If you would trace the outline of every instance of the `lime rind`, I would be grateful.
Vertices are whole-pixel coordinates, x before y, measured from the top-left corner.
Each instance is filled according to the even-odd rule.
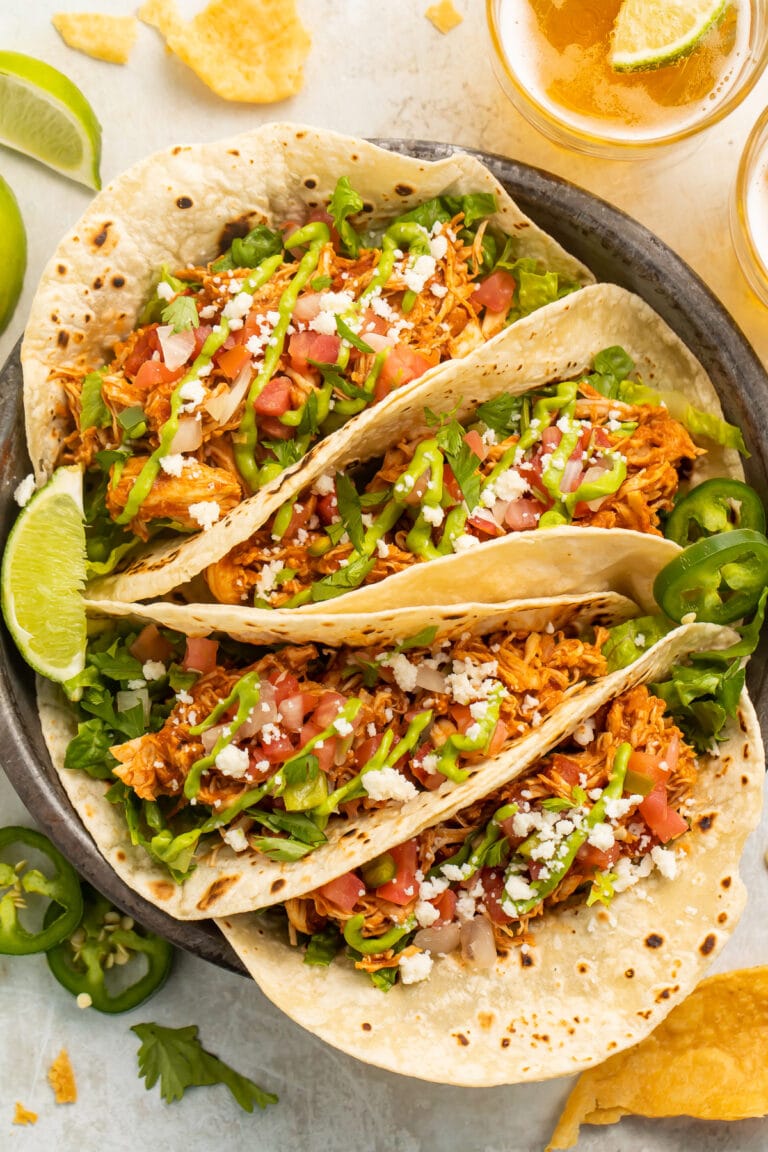
[[[101,127],[91,106],[79,88],[65,75],[43,61],[18,53],[1,51],[0,56],[0,142],[46,164],[65,175],[96,189],[100,189]]]
[[[75,676],[85,667],[86,613],[81,593],[85,583],[86,559],[82,504],[82,475],[78,466],[57,469],[50,481],[31,498],[9,534],[0,575],[2,611],[8,628],[25,662],[46,678],[60,682]]]
[[[707,34],[721,19],[730,0],[633,0],[625,0],[618,14],[614,28],[610,61],[613,70],[619,72],[649,71],[668,65],[687,56],[696,49]]]
[[[22,289],[27,257],[26,231],[17,201],[10,187],[0,175],[0,334],[4,331],[12,317]]]

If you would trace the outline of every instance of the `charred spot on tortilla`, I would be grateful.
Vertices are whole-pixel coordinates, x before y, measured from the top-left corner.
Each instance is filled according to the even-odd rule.
[[[534,962],[533,958],[529,953],[525,953],[521,952],[521,956],[520,959],[521,963],[521,967],[525,968],[529,968],[534,966]]]
[[[103,286],[103,279],[99,276],[94,279],[92,286],[94,290],[100,290]]]
[[[727,922],[728,916],[726,912],[721,912],[718,916],[718,924],[723,924]]]
[[[112,285],[115,289],[119,289],[125,286],[126,282],[124,276],[117,275],[112,278]]]
[[[193,201],[190,197],[186,196],[179,196],[176,201],[176,205],[178,208],[183,210],[191,208],[193,205]]]
[[[67,266],[60,262],[57,266],[57,271],[59,275],[63,276],[67,274]]]
[[[577,965],[577,971],[582,975],[588,973],[589,967],[586,963],[582,962]]]
[[[652,1014],[652,1009],[646,1010],[641,1010],[637,1012],[637,1015],[646,1020],[650,1018]]]
[[[66,348],[69,342],[69,334],[65,330],[61,329],[57,334],[57,345],[61,348]]]
[[[486,1030],[490,1029],[492,1026],[494,1021],[494,1017],[493,1013],[487,1012],[478,1012],[478,1021],[481,1027]]]
[[[635,972],[633,968],[628,968],[624,974],[626,978],[631,979],[635,976]]]
[[[287,881],[283,878],[278,878],[272,882],[270,889],[271,893],[278,893],[285,885]]]
[[[209,887],[198,902],[196,906],[200,911],[205,911],[213,903],[220,898],[232,887],[239,882],[242,877],[237,875],[230,875],[217,878]]]
[[[305,187],[310,190],[316,189],[317,185],[317,179],[314,177],[306,177],[303,182]]]
[[[745,742],[742,754],[744,759],[749,759],[750,754],[751,752],[751,748],[749,742]]]
[[[725,876],[721,881],[721,885],[724,889],[728,889],[731,885],[732,881],[730,876]]]
[[[120,848],[116,853],[116,858],[119,862],[123,862],[127,859],[125,852]]]
[[[165,881],[152,881],[149,886],[157,899],[161,901],[165,901],[169,899],[175,894],[176,888],[171,882]]]
[[[91,243],[97,248],[101,248],[106,243],[112,222],[107,220],[99,231],[92,237]]]
[[[508,1048],[511,1042],[508,1037],[503,1037],[500,1042],[500,1046],[504,1049]]]
[[[738,716],[738,721],[740,729],[743,733],[747,734],[748,729],[745,717],[742,711],[739,709]]]
[[[716,813],[709,813],[700,817],[697,823],[699,828],[703,832],[708,831],[713,825]]]
[[[749,777],[745,775],[741,775],[741,782],[742,786],[744,786],[748,785],[749,781]]]
[[[401,197],[408,197],[414,194],[415,189],[409,185],[400,183],[398,183],[394,190],[397,195]]]
[[[706,936],[699,949],[700,953],[705,956],[709,955],[715,947],[716,942],[716,938],[714,934],[711,933]]]
[[[645,943],[648,948],[656,949],[662,946],[664,942],[663,937],[655,933],[651,933],[645,938]]]
[[[470,1041],[464,1033],[453,1033],[454,1038],[456,1039],[460,1046],[464,1046],[465,1047],[469,1046]]]

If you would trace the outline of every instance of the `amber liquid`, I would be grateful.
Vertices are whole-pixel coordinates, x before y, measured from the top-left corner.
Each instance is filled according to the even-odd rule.
[[[710,31],[700,45],[686,58],[653,70],[629,74],[614,73],[610,65],[611,31],[622,0],[502,0],[499,12],[499,37],[521,83],[540,104],[581,131],[603,134],[607,128],[624,139],[639,139],[683,130],[708,113],[724,98],[737,74],[748,41],[749,5],[744,0],[730,4],[718,25]]]

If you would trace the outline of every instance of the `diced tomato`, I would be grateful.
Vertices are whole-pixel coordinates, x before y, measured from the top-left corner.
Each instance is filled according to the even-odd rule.
[[[379,316],[371,309],[366,309],[363,315],[363,322],[361,330],[362,337],[366,343],[370,334],[375,333],[381,335],[385,335],[388,331],[388,326],[387,322],[384,318]]]
[[[337,230],[332,216],[323,208],[319,207],[311,210],[307,218],[307,223],[318,222],[322,222],[327,224],[329,228],[331,242],[335,250],[338,250],[340,243],[340,237]]]
[[[446,462],[444,466],[443,482],[452,500],[456,503],[461,503],[463,499],[463,495],[457,481],[449,464]]]
[[[212,325],[202,324],[193,330],[195,342],[193,355],[196,357],[200,352],[205,342],[212,331]]]
[[[592,441],[595,447],[604,449],[609,448],[611,443],[609,435],[603,427],[599,426],[592,429]]]
[[[143,663],[152,660],[167,663],[173,657],[173,648],[169,641],[162,635],[156,624],[152,623],[144,627],[129,647],[129,651],[135,658]]]
[[[274,690],[274,697],[276,705],[280,705],[284,699],[294,695],[299,691],[300,687],[298,679],[290,672],[285,671],[277,673],[273,673],[269,675],[268,679]]]
[[[366,892],[365,886],[359,876],[354,872],[349,872],[328,882],[317,889],[318,893],[344,912],[351,912],[357,902]]]
[[[346,701],[346,697],[340,693],[330,690],[323,693],[319,700],[317,707],[313,715],[313,721],[323,729],[333,723]]]
[[[458,729],[461,733],[465,733],[474,721],[469,706],[464,704],[453,703],[450,707],[449,711],[452,718],[456,724]]]
[[[338,505],[336,492],[334,491],[320,497],[317,502],[316,508],[317,514],[322,524],[326,526],[332,523],[338,515]]]
[[[338,358],[340,347],[340,339],[338,335],[317,333],[307,330],[294,333],[289,340],[288,352],[292,367],[298,372],[305,373],[309,367],[309,360],[321,363],[335,364]]]
[[[361,742],[355,750],[354,756],[356,767],[361,770],[374,755],[378,749],[383,739],[383,734],[376,734],[375,736],[367,738],[365,741]]]
[[[552,767],[563,781],[567,785],[571,788],[580,783],[580,780],[583,770],[578,762],[560,753],[554,753],[551,758]]]
[[[216,664],[218,641],[205,638],[188,637],[186,643],[186,652],[181,667],[186,671],[194,670],[202,674],[206,674],[214,670]]]
[[[621,847],[617,842],[607,850],[601,850],[586,842],[579,849],[577,853],[577,859],[587,870],[604,871],[611,867],[618,859],[621,854]]]
[[[154,352],[160,352],[159,339],[157,335],[157,324],[147,328],[137,336],[134,346],[124,363],[125,374],[130,378],[134,377],[144,362],[150,360]]]
[[[235,379],[243,368],[250,362],[250,354],[244,345],[236,345],[219,353],[216,360],[217,365],[222,372],[230,381]]]
[[[467,524],[468,528],[475,530],[472,534],[492,538],[500,537],[505,535],[504,529],[491,518],[490,514],[486,515],[479,514],[468,517]]]
[[[659,840],[663,844],[686,831],[688,826],[685,820],[673,809],[669,808],[667,799],[666,784],[660,781],[639,805],[638,810],[643,819],[651,831]]]
[[[470,450],[481,462],[485,459],[488,450],[481,436],[477,431],[473,429],[467,432],[463,438],[464,442]]]
[[[541,441],[544,448],[552,450],[558,446],[562,438],[562,431],[555,425],[550,425],[543,430],[541,437]]]
[[[655,786],[659,784],[663,785],[665,790],[668,777],[668,769],[662,768],[659,756],[639,751],[633,749],[627,764],[627,771],[635,773],[652,782]]]
[[[272,734],[269,741],[261,739],[258,746],[257,760],[263,758],[273,764],[281,763],[294,754],[295,749],[290,735],[281,730],[279,732]]]
[[[404,344],[400,344],[391,349],[384,361],[374,389],[374,398],[377,403],[394,389],[398,388],[422,376],[427,370],[433,366],[432,362],[420,353]]]
[[[538,500],[524,497],[510,502],[505,511],[504,518],[506,526],[512,531],[523,531],[536,528],[539,520],[546,507]]]
[[[491,920],[497,924],[505,924],[510,922],[511,918],[502,908],[501,901],[504,885],[504,875],[502,869],[492,868],[482,868],[480,874],[480,878],[484,893],[482,901]]]
[[[311,517],[313,505],[308,502],[304,503],[297,502],[294,506],[291,518],[283,536],[283,540],[289,540],[295,538],[301,528],[303,528]]]
[[[429,901],[435,908],[438,911],[439,917],[432,926],[436,927],[451,923],[455,916],[455,910],[457,899],[454,889],[448,888],[437,897]]]
[[[257,415],[278,417],[283,415],[291,406],[291,393],[292,383],[289,377],[280,375],[269,380],[253,404]]]
[[[484,307],[493,312],[507,312],[511,305],[517,283],[511,273],[503,269],[498,269],[476,285],[471,298],[472,304],[477,307]]]
[[[394,859],[397,870],[395,878],[377,889],[377,895],[387,901],[403,906],[414,900],[417,894],[416,876],[418,849],[418,843],[415,838],[388,850]]]
[[[446,778],[444,774],[437,771],[433,772],[423,767],[423,761],[427,755],[434,754],[435,750],[431,745],[425,744],[413,757],[410,764],[410,768],[412,773],[427,790],[434,790],[440,786],[444,782]]]
[[[147,360],[141,365],[136,374],[134,380],[135,387],[144,392],[148,393],[161,384],[169,383],[178,380],[184,371],[183,367],[171,370],[160,360]]]
[[[508,732],[508,727],[504,721],[499,720],[496,725],[489,744],[487,754],[490,758],[496,756],[502,749],[507,738]]]

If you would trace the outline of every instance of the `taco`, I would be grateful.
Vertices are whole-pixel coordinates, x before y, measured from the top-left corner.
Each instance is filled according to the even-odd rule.
[[[264,914],[220,918],[218,924],[265,994],[294,1020],[339,1049],[389,1070],[438,1082],[476,1087],[543,1079],[575,1072],[641,1040],[693,988],[734,927],[746,899],[737,865],[747,836],[759,821],[764,765],[759,725],[745,691],[715,746],[690,718],[676,715],[678,669],[670,662],[652,672],[661,683],[627,682],[571,728],[565,740],[465,807],[441,815],[418,834],[395,842],[376,858]]]
[[[482,163],[462,153],[431,163],[394,154],[371,144],[320,130],[275,124],[214,144],[173,148],[133,167],[101,193],[53,256],[36,294],[22,350],[28,447],[38,480],[60,463],[81,463],[86,471],[89,554],[95,571],[108,572],[143,542],[160,536],[178,540],[202,531],[299,462],[313,445],[397,388],[479,349],[514,320],[592,281],[591,274],[525,217]]]
[[[458,602],[471,586],[473,598],[490,600],[529,595],[524,582],[532,570],[524,540],[546,528],[548,542],[562,529],[566,549],[575,528],[660,536],[672,507],[693,486],[716,477],[738,489],[738,499],[719,496],[722,527],[735,527],[753,506],[758,529],[764,525],[760,503],[740,482],[739,450],[746,451],[740,431],[724,421],[714,389],[690,353],[641,300],[614,286],[590,287],[511,328],[480,360],[453,366],[449,375],[418,384],[320,448],[277,488],[246,503],[199,540],[91,584],[91,597],[132,600],[168,593],[202,571],[204,578],[179,594],[191,599],[262,608],[313,611],[365,611],[411,604]],[[210,626],[226,628],[249,613],[211,608]],[[584,582],[558,588],[564,592],[596,586]],[[596,542],[583,540],[574,548],[593,549]],[[501,538],[516,544],[500,548]]]
[[[446,805],[460,804],[481,777],[489,784],[517,773],[546,740],[557,739],[586,699],[609,690],[615,676],[602,649],[634,608],[620,597],[591,595],[512,605],[487,613],[450,613],[410,638],[399,628],[396,612],[388,622],[372,622],[363,646],[346,643],[348,617],[312,618],[315,642],[246,647],[228,640],[195,639],[124,621],[102,621],[91,637],[85,671],[65,685],[74,706],[43,682],[39,699],[43,730],[55,766],[81,818],[118,873],[144,895],[183,919],[261,907],[314,886],[319,874],[331,880],[412,826],[417,830]],[[683,650],[722,640],[721,629],[695,624],[660,642]],[[655,658],[656,641],[672,624],[642,624],[646,654],[628,653],[636,668]]]

